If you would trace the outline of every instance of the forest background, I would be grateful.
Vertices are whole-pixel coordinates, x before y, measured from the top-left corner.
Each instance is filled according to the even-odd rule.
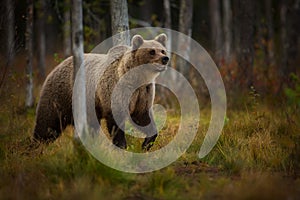
[[[60,139],[52,144],[43,146],[34,151],[28,147],[34,126],[35,108],[38,102],[40,89],[47,74],[64,59],[72,54],[72,28],[76,27],[72,20],[73,0],[29,0],[25,1],[3,0],[0,9],[0,113],[0,163],[0,198],[80,198],[86,196],[92,198],[105,197],[129,199],[146,199],[251,198],[298,198],[300,193],[300,118],[299,114],[300,100],[300,0],[265,0],[261,1],[231,0],[193,0],[127,0],[84,0],[80,3],[82,11],[82,39],[84,52],[88,53],[99,43],[116,33],[116,9],[128,17],[128,29],[140,27],[166,27],[189,35],[208,51],[216,63],[224,82],[228,100],[225,126],[220,139],[212,152],[201,161],[197,156],[198,148],[202,142],[210,121],[210,98],[204,82],[191,66],[183,68],[176,60],[176,55],[172,57],[170,66],[180,71],[190,82],[197,94],[202,115],[197,138],[187,152],[177,161],[167,168],[150,174],[134,175],[115,171],[101,164],[90,155],[72,142],[72,129],[67,129]],[[180,120],[177,115],[172,95],[157,96],[156,102],[167,106],[169,123],[166,124],[156,145],[158,147],[166,145],[174,136]],[[135,151],[140,142],[129,138],[133,144],[128,150]]]

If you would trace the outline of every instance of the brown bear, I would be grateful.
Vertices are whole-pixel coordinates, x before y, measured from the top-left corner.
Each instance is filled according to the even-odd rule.
[[[131,46],[117,46],[110,49],[107,54],[84,54],[84,60],[86,72],[87,95],[93,95],[89,90],[89,84],[96,84],[95,101],[95,108],[98,121],[104,118],[107,124],[107,128],[112,137],[113,144],[121,148],[126,148],[126,141],[124,133],[124,127],[119,127],[113,117],[111,105],[111,96],[114,88],[122,76],[132,69],[145,64],[151,66],[143,73],[143,77],[154,81],[138,88],[132,95],[129,106],[129,110],[131,118],[138,126],[147,126],[153,118],[152,107],[155,93],[154,80],[161,72],[165,70],[169,59],[166,55],[166,44],[167,36],[164,34],[160,34],[153,40],[145,40],[139,35],[135,35],[132,39]],[[33,136],[35,140],[45,142],[54,141],[68,125],[73,124],[72,105],[72,92],[74,83],[73,78],[73,58],[69,57],[56,67],[47,77],[42,88],[39,101],[36,112],[36,123]],[[142,145],[143,149],[149,150],[157,136],[157,131],[155,125],[150,128]],[[100,73],[103,69],[105,72]],[[130,84],[130,80],[126,84]],[[99,74],[102,74],[100,79]]]

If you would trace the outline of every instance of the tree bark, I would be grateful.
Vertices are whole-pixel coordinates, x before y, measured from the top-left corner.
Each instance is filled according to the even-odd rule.
[[[300,28],[299,30],[300,18],[300,1],[296,0],[295,2],[294,0],[286,1],[282,0],[280,7],[280,19],[281,49],[281,67],[280,74],[282,83],[279,89],[282,89],[283,84],[291,85],[290,74],[296,72],[297,66],[296,60],[298,56],[298,44],[299,36]]]
[[[189,36],[191,36],[192,30],[192,26],[193,8],[193,1],[191,0],[181,0],[180,8],[179,25],[179,30],[180,32],[185,34]]]
[[[129,30],[128,13],[127,1],[125,0],[110,0],[110,2],[111,10],[110,8],[112,24],[113,43],[114,47],[116,45],[130,45],[130,36],[128,30]]]
[[[283,81],[287,80],[285,76],[287,73],[287,47],[288,49],[287,39],[286,20],[287,20],[286,17],[287,8],[285,0],[282,0],[280,6],[280,31],[281,55],[281,65],[280,69],[281,85],[279,89],[280,91],[283,83]]]
[[[7,65],[10,66],[14,58],[15,54],[15,26],[14,7],[14,0],[6,0],[5,3],[6,7],[7,25],[7,30],[6,37],[7,35],[6,44],[6,49]]]
[[[80,67],[83,62],[84,57],[83,52],[84,52],[83,47],[83,24],[82,5],[82,0],[72,0],[72,49],[74,68],[74,79],[75,81],[77,71],[78,71]]]
[[[274,66],[275,62],[274,53],[274,39],[273,37],[274,33],[273,28],[272,5],[272,1],[270,0],[265,0],[266,21],[267,27],[267,32],[266,43],[267,41],[266,48],[267,52],[266,59],[266,65],[269,66]]]
[[[235,0],[236,1],[232,1],[232,14],[233,32],[233,50],[233,54],[237,61],[240,50],[240,46],[239,42],[240,34],[239,21],[238,17],[239,13],[239,2]]]
[[[26,46],[25,48],[27,57],[26,59],[27,63],[26,70],[26,97],[25,106],[28,108],[33,107],[34,102],[33,95],[33,68],[32,64],[33,56],[33,0],[27,0],[27,8],[26,27]]]
[[[65,58],[70,56],[71,54],[71,35],[71,19],[70,4],[70,0],[65,0],[64,13],[64,23],[63,27],[64,41],[64,56]]]
[[[45,0],[39,0],[38,3],[37,7],[38,13],[38,37],[37,35],[38,41],[37,40],[38,48],[38,67],[40,76],[43,78],[45,77],[46,70],[45,69],[46,63],[45,65],[46,49],[45,30],[45,20],[46,4]]]
[[[6,59],[3,62],[3,67],[0,68],[1,72],[0,79],[0,89],[1,89],[5,82],[5,78],[14,59],[15,53],[15,29],[14,4],[14,0],[5,0],[4,3],[4,10],[0,10],[5,13],[6,19],[3,16],[4,21],[0,20],[1,25],[2,23],[6,25],[4,35],[2,35],[3,39],[5,56]]]
[[[299,39],[300,25],[299,27],[300,21],[300,0],[291,0],[286,2],[288,2],[287,22],[287,26],[288,52],[288,57],[289,67],[291,71],[292,72],[296,72],[296,68],[297,62],[295,62],[297,58],[299,55]]]
[[[215,60],[218,66],[220,66],[222,57],[222,35],[221,31],[222,29],[221,27],[220,10],[219,0],[210,0],[209,3],[210,12],[211,24],[212,42],[212,47],[214,54]]]
[[[238,4],[237,11],[237,16],[239,28],[239,44],[240,48],[238,53],[239,75],[239,79],[241,82],[241,86],[245,88],[242,89],[249,89],[249,87],[253,85],[253,73],[254,51],[254,38],[255,34],[254,30],[254,26],[255,16],[254,18],[255,8],[254,1],[238,0],[237,3]]]
[[[181,0],[180,3],[179,25],[179,32],[188,35],[190,38],[192,34],[192,27],[193,7],[193,1],[191,0]],[[186,40],[188,41],[178,41],[178,48],[183,52],[186,59],[188,59],[190,54],[190,39]],[[177,63],[178,67],[178,68],[187,79],[189,76],[189,68],[187,63],[185,60],[179,59]]]
[[[164,6],[165,20],[164,27],[171,30],[172,28],[171,13],[170,0],[164,0]],[[168,56],[171,57],[172,47],[172,36],[171,31],[167,31],[167,35],[168,39],[166,46],[168,52],[167,53]]]
[[[232,18],[231,1],[229,0],[222,0],[223,4],[223,11],[224,21],[223,25],[224,35],[224,58],[225,64],[229,64],[230,63],[232,58],[231,59],[232,37]]]
[[[164,22],[165,27],[171,29],[171,21],[172,23],[171,18],[171,13],[170,0],[165,0],[163,1],[164,5],[163,3],[164,7],[165,19],[165,24]]]
[[[74,113],[74,115],[77,115],[78,119],[81,123],[78,128],[82,130],[76,130],[74,134],[74,138],[78,140],[84,133],[85,135],[87,130],[86,123],[87,125],[87,120],[86,89],[86,85],[85,68],[81,71],[82,73],[80,77],[76,80],[77,73],[82,65],[84,65],[84,58],[83,35],[83,21],[82,0],[72,0],[72,43],[73,65],[74,68],[73,73],[73,79],[75,84],[75,80],[81,83],[81,88],[77,88],[72,94],[77,96],[75,98],[78,100],[79,104],[77,104],[77,113]],[[80,91],[80,94],[77,92]]]

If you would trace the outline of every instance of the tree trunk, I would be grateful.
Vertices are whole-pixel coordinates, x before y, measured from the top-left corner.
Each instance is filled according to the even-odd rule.
[[[188,35],[190,38],[192,34],[192,26],[193,6],[193,1],[191,0],[181,0],[180,8],[179,23],[179,32]],[[186,40],[188,41],[178,41],[178,48],[183,52],[186,59],[188,59],[190,54],[190,39]],[[178,68],[183,75],[187,78],[189,78],[189,69],[188,64],[185,60],[179,59],[178,58],[177,66],[178,64]]]
[[[167,55],[170,59],[171,58],[172,48],[172,34],[171,30],[172,28],[171,17],[171,13],[170,0],[163,0],[164,16],[164,28],[169,29],[164,33],[167,35],[168,39],[166,43]],[[156,93],[158,94],[160,103],[169,104],[166,102],[171,102],[173,101],[169,101],[170,96],[167,91],[163,86],[157,85],[156,88]],[[174,81],[175,81],[177,77],[174,75],[169,77]],[[172,64],[173,63],[169,62],[168,66],[172,66]]]
[[[74,68],[73,75],[73,79],[75,83],[75,80],[81,83],[82,87],[78,89],[78,87],[75,91],[73,95],[76,95],[76,99],[78,100],[79,104],[75,105],[77,106],[77,113],[74,113],[74,115],[77,115],[78,119],[83,125],[81,124],[79,128],[82,130],[76,130],[74,136],[75,139],[78,139],[80,135],[85,134],[86,128],[85,126],[87,122],[86,105],[86,88],[85,84],[86,82],[85,71],[83,68],[82,73],[80,79],[76,80],[76,75],[80,68],[84,63],[84,59],[83,36],[83,23],[82,4],[82,0],[72,0],[72,44],[73,64]],[[78,91],[80,91],[80,94],[78,94]]]
[[[164,6],[165,20],[164,26],[165,24],[165,28],[171,29],[171,23],[172,25],[171,21],[172,23],[171,18],[171,13],[170,0],[165,0],[163,1],[164,5],[163,3]]]
[[[27,80],[26,87],[26,97],[25,106],[29,108],[32,107],[33,107],[34,102],[33,95],[33,68],[32,64],[33,56],[33,11],[33,0],[27,0],[27,8],[26,27],[26,48],[25,46],[26,51],[27,59],[26,57],[27,62],[26,71],[26,82]]]
[[[6,58],[3,62],[3,70],[1,66],[0,71],[1,69],[0,81],[0,89],[1,89],[5,82],[5,78],[8,72],[14,58],[15,54],[15,26],[14,7],[14,0],[5,0],[4,4],[5,8],[4,13],[5,11],[6,20],[4,20],[6,26],[5,33],[5,34],[1,36],[5,39],[3,41],[4,45],[5,57]]]
[[[170,0],[164,0],[164,6],[165,20],[164,27],[171,30],[172,28],[171,13]],[[167,53],[168,56],[171,57],[172,47],[171,49],[172,45],[172,36],[171,31],[167,31],[167,35],[168,39],[166,46],[168,52]]]
[[[83,52],[84,52],[83,47],[83,25],[82,6],[82,0],[72,0],[72,49],[74,68],[74,79],[75,81],[77,71],[78,71],[80,67],[83,62],[84,57]]]
[[[223,4],[223,11],[224,21],[223,25],[224,35],[224,58],[225,64],[229,64],[231,61],[231,57],[232,39],[232,17],[231,4],[230,0],[222,0]]]
[[[128,30],[129,30],[128,13],[127,1],[125,0],[110,0],[110,2],[111,10],[110,8],[112,24],[113,43],[114,47],[116,45],[130,45],[130,36]]]
[[[222,28],[221,28],[220,9],[219,0],[210,0],[209,2],[210,12],[211,24],[212,42],[212,47],[214,54],[215,60],[218,66],[220,66],[222,57],[221,53],[222,51],[222,37],[221,32]]]
[[[287,34],[287,46],[288,44],[287,53],[287,65],[288,63],[287,70],[288,84],[290,87],[292,83],[291,80],[291,73],[296,73],[297,69],[299,66],[299,55],[299,42],[300,36],[299,38],[300,26],[300,1],[298,0],[294,0],[290,1],[286,1],[288,2],[286,23],[287,27],[286,26]]]
[[[270,0],[265,0],[266,17],[267,31],[267,35],[266,40],[267,44],[266,48],[267,46],[266,65],[269,66],[274,66],[275,62],[274,53],[274,39],[273,37],[274,33],[273,28],[272,5],[272,1]]]
[[[254,23],[255,19],[254,15],[255,11],[254,6],[254,1],[238,0],[237,3],[238,4],[237,11],[237,16],[239,28],[239,42],[240,48],[238,54],[238,58],[239,70],[238,75],[241,82],[241,86],[245,89],[249,89],[249,87],[253,85],[253,73],[254,51],[254,38],[255,34],[254,29]]]
[[[38,15],[38,33],[37,38],[38,38],[37,42],[38,46],[38,67],[40,76],[43,78],[45,77],[45,66],[46,66],[45,62],[46,50],[45,31],[45,20],[46,4],[45,0],[39,0],[38,3],[37,7]]]
[[[298,56],[298,44],[299,36],[300,28],[299,30],[300,19],[299,21],[300,15],[300,1],[286,1],[282,0],[280,7],[280,17],[281,49],[281,67],[280,74],[282,83],[279,89],[282,89],[283,84],[291,85],[290,74],[296,72],[297,63],[296,62]]]
[[[70,56],[71,54],[71,23],[70,0],[65,0],[64,13],[64,23],[63,27],[64,41],[64,56],[65,58]]]
[[[235,0],[233,1],[232,2],[232,14],[233,32],[233,50],[233,54],[237,61],[239,55],[240,49],[239,39],[240,37],[240,32],[238,15],[239,13],[239,2]]]
[[[286,1],[290,3],[288,5],[287,20],[287,24],[288,46],[289,44],[288,53],[288,57],[290,72],[296,73],[297,64],[296,60],[299,55],[299,45],[300,19],[300,0],[293,0],[291,1]]]
[[[285,0],[283,0],[281,1],[280,10],[280,40],[281,46],[280,44],[281,54],[281,65],[280,69],[281,85],[279,89],[280,90],[281,90],[283,82],[283,81],[287,80],[285,76],[287,73],[287,47],[288,49],[287,41],[286,19],[286,15],[287,9]]]
[[[193,8],[193,1],[191,0],[181,0],[180,8],[179,25],[179,30],[180,32],[185,34],[189,36],[191,36],[192,32],[192,26]]]
[[[14,0],[6,0],[5,5],[6,3],[6,10],[7,22],[6,20],[7,26],[7,30],[6,37],[7,35],[6,44],[6,54],[7,62],[8,66],[10,66],[13,59],[14,59],[15,53],[15,26],[14,7]]]

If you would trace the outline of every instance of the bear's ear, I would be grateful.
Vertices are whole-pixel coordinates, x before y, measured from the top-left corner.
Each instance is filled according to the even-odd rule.
[[[165,47],[166,47],[167,38],[166,34],[163,33],[161,34],[157,36],[156,36],[154,40],[160,43]]]
[[[135,50],[139,48],[144,42],[144,40],[141,35],[135,35],[134,37],[133,35],[132,42],[132,48]]]

